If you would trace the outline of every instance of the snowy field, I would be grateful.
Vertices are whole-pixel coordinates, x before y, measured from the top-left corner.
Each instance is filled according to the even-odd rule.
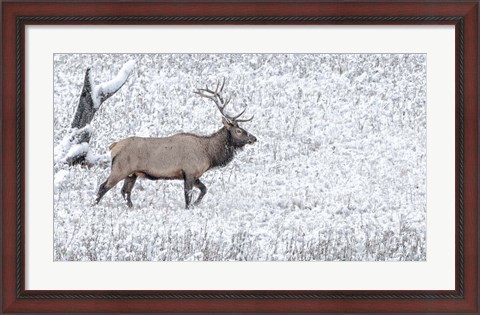
[[[183,182],[138,180],[132,193],[133,209],[128,208],[120,193],[122,182],[108,192],[97,207],[92,205],[99,186],[110,173],[109,164],[99,162],[91,167],[69,166],[56,160],[54,165],[54,259],[60,261],[374,261],[426,261],[426,55],[337,54],[327,55],[301,54],[169,54],[165,55],[75,54],[55,54],[54,62],[54,146],[58,145],[69,130],[81,92],[86,68],[91,66],[94,83],[109,81],[127,61],[134,60],[136,65],[124,86],[102,105],[92,121],[93,134],[90,143],[92,156],[108,156],[108,144],[132,135],[160,137],[182,132],[209,135],[221,127],[221,116],[213,103],[194,94],[196,88],[215,85],[218,79],[226,78],[225,94],[232,96],[231,114],[248,105],[245,116],[256,115],[252,121],[240,125],[258,138],[258,142],[246,146],[226,167],[208,171],[201,178],[209,190],[200,205],[188,210],[184,208]]]

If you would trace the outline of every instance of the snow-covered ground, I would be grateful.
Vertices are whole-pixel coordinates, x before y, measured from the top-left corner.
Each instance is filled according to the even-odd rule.
[[[102,104],[91,125],[90,155],[108,155],[108,144],[132,135],[160,137],[186,131],[207,136],[222,127],[220,115],[213,103],[194,94],[194,90],[207,84],[213,86],[218,79],[227,78],[225,93],[232,96],[231,114],[248,105],[245,117],[255,114],[255,119],[241,125],[258,138],[258,142],[247,147],[226,167],[209,171],[201,178],[209,189],[202,203],[193,209],[184,209],[183,182],[138,180],[132,193],[133,208],[129,209],[120,194],[122,182],[108,192],[98,206],[92,206],[98,187],[109,176],[109,167],[101,162],[90,168],[70,167],[58,160],[54,165],[54,260],[111,261],[115,260],[178,261],[204,260],[293,261],[417,261],[426,259],[426,54],[156,54],[134,55],[112,54],[56,54],[54,60],[54,145],[58,145],[68,131],[76,109],[87,67],[92,66],[93,81],[96,85],[111,80],[128,61],[135,60],[133,72],[119,91]]]

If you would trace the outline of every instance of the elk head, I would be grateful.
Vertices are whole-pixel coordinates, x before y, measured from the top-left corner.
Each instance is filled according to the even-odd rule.
[[[231,102],[231,97],[227,99],[224,99],[221,94],[223,90],[225,83],[225,79],[223,79],[222,85],[218,81],[215,90],[211,90],[208,86],[202,89],[198,89],[194,92],[202,97],[207,98],[213,101],[222,115],[222,120],[224,127],[228,131],[232,141],[232,145],[235,147],[240,148],[248,144],[252,144],[257,141],[257,138],[238,125],[239,122],[247,122],[252,120],[253,116],[247,119],[239,119],[244,113],[246,109],[245,107],[239,114],[232,116],[225,113],[225,107]]]

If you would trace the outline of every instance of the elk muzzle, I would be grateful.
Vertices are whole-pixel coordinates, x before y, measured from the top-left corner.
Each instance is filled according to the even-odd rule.
[[[252,144],[256,142],[257,140],[258,139],[254,136],[250,134],[249,133],[248,140],[248,144]]]

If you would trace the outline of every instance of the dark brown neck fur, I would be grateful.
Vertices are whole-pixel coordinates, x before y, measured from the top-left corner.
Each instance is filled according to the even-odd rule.
[[[234,158],[236,148],[234,146],[232,142],[231,136],[228,130],[224,127],[215,133],[205,138],[207,141],[206,150],[209,157],[211,161],[210,168],[224,166],[230,162]]]

